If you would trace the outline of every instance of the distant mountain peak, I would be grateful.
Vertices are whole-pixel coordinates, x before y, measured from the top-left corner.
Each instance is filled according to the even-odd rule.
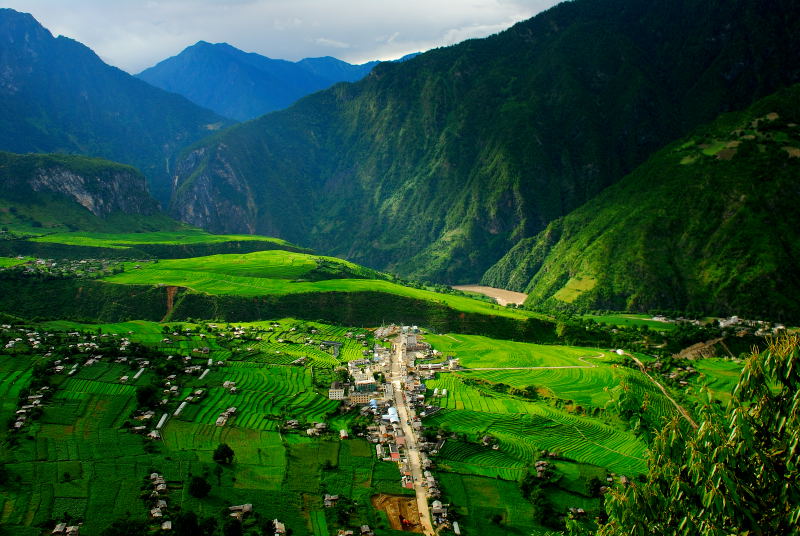
[[[306,58],[295,62],[270,58],[254,52],[245,52],[227,43],[211,43],[201,40],[174,56],[136,75],[141,79],[160,88],[182,95],[195,103],[212,110],[224,116],[239,120],[247,120],[288,106],[304,96],[343,81],[352,82],[365,77],[378,62],[371,62],[360,65],[352,65],[335,57]]]
[[[38,40],[53,39],[51,32],[45,28],[29,13],[21,12],[8,8],[0,8],[0,43],[14,44],[21,42],[25,42],[29,43],[32,40]]]

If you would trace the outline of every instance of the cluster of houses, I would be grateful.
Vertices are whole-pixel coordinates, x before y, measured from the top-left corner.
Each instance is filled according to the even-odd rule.
[[[0,271],[17,271],[30,275],[44,273],[66,277],[95,277],[100,274],[124,271],[123,260],[119,259],[83,259],[79,260],[69,259],[62,259],[58,260],[38,258],[39,259],[31,259],[16,265],[5,267],[0,267]],[[25,256],[18,256],[17,260],[24,260]]]
[[[41,407],[46,400],[46,395],[49,395],[50,387],[46,386],[42,386],[33,394],[29,395],[19,402],[19,406],[15,413],[15,418],[11,428],[14,431],[20,431],[28,422],[32,411]]]
[[[329,400],[344,401],[351,406],[367,404],[373,399],[384,399],[391,400],[394,395],[393,386],[389,383],[379,383],[375,376],[386,374],[391,367],[389,350],[377,344],[372,351],[372,358],[365,358],[348,362],[348,373],[349,381],[345,382],[336,381],[332,383],[328,391]]]
[[[164,518],[167,513],[168,505],[166,498],[168,492],[168,488],[165,478],[159,473],[155,472],[150,474],[149,479],[152,490],[149,496],[151,508],[149,514],[151,519],[160,524],[161,530],[172,530],[172,520],[165,520]]]
[[[251,503],[230,506],[228,509],[230,513],[229,516],[240,521],[244,520],[244,518],[253,512],[253,506]]]
[[[219,427],[225,426],[230,418],[236,413],[237,409],[236,407],[229,407],[220,414],[215,423]]]
[[[54,528],[51,534],[58,535],[79,536],[80,532],[80,525],[69,525],[64,522],[59,522]]]

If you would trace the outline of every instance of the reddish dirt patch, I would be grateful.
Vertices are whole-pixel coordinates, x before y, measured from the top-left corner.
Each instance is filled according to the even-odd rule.
[[[174,307],[174,299],[177,293],[179,287],[175,286],[167,286],[166,289],[167,306],[167,310],[165,315],[163,321],[168,318],[172,311]]]
[[[419,518],[416,496],[402,496],[383,494],[372,496],[371,500],[372,504],[375,508],[386,512],[393,530],[397,530],[416,533],[424,533]]]

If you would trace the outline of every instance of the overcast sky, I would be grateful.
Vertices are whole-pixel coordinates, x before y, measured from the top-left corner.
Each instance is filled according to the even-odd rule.
[[[89,46],[108,63],[134,74],[198,41],[227,42],[246,51],[289,60],[330,55],[356,64],[375,59],[393,59],[409,53],[455,43],[471,37],[482,37],[498,32],[555,4],[558,0],[4,0],[0,6],[30,13],[54,34],[71,37]]]

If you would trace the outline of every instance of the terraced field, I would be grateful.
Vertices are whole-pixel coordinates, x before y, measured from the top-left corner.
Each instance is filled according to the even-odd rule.
[[[297,419],[303,422],[324,421],[327,416],[338,407],[338,403],[330,400],[314,391],[311,384],[311,371],[305,368],[258,365],[232,363],[231,366],[217,369],[205,379],[209,384],[220,386],[210,388],[207,395],[200,404],[188,406],[177,419],[203,424],[213,425],[221,413],[229,407],[237,407],[237,412],[230,422],[234,426],[258,430],[275,430],[278,424],[270,417],[280,417],[284,420]],[[234,395],[228,390],[221,387],[223,380],[236,382],[237,391]]]
[[[578,417],[541,405],[531,405],[539,411],[526,414],[514,413],[509,414],[485,413],[474,411],[443,411],[427,420],[428,424],[450,431],[467,434],[474,442],[483,435],[489,434],[497,438],[504,453],[529,465],[533,463],[540,450],[554,451],[576,461],[602,466],[619,473],[637,474],[646,472],[645,444],[630,433],[613,428],[597,420],[585,417]]]
[[[598,365],[598,368],[578,369],[511,370],[504,370],[461,372],[456,375],[463,378],[479,378],[495,383],[502,383],[519,389],[523,389],[529,386],[535,386],[556,397],[565,400],[570,400],[579,405],[586,407],[604,407],[612,397],[611,393],[605,391],[606,388],[613,389],[618,385],[617,371],[610,366]]]
[[[534,345],[458,334],[454,335],[426,336],[426,340],[446,355],[457,357],[465,369],[440,373],[425,382],[429,395],[436,389],[447,389],[447,397],[428,397],[428,402],[446,409],[425,419],[426,425],[457,435],[448,439],[436,458],[439,469],[464,478],[487,478],[518,482],[530,472],[543,451],[557,454],[556,471],[559,484],[548,496],[559,508],[578,507],[595,510],[598,502],[585,494],[587,474],[604,479],[606,470],[631,476],[646,472],[646,443],[625,429],[624,422],[617,416],[615,403],[624,386],[640,400],[654,423],[661,417],[674,415],[675,409],[666,397],[640,372],[616,364],[616,355],[595,349]],[[483,533],[501,533],[498,526],[483,527],[471,510],[466,520]],[[490,515],[513,519],[513,513],[501,509]],[[480,443],[485,436],[498,446],[496,450]],[[563,473],[558,465],[564,466],[576,476]],[[483,479],[467,482],[488,485]],[[446,489],[449,476],[444,476],[443,481]],[[451,494],[448,498],[461,505]]]
[[[514,481],[521,480],[527,473],[529,464],[502,451],[496,450],[473,443],[469,443],[455,440],[448,440],[437,456],[440,460],[438,469],[457,473],[477,475]]]
[[[154,368],[146,370],[136,381],[132,376],[138,366],[104,361],[80,368],[74,376],[53,375],[54,396],[15,447],[3,454],[4,466],[20,484],[0,489],[0,523],[14,534],[40,536],[42,525],[67,515],[85,521],[80,533],[95,536],[117,518],[146,519],[148,507],[140,498],[143,478],[155,469],[164,474],[168,482],[167,504],[196,512],[201,517],[216,517],[231,504],[252,503],[257,513],[271,519],[279,518],[298,535],[329,534],[341,527],[332,512],[322,509],[322,493],[331,492],[358,501],[349,525],[371,524],[381,536],[393,535],[385,515],[372,509],[368,498],[377,493],[402,494],[396,466],[376,460],[372,447],[360,438],[341,442],[335,432],[329,437],[314,440],[301,433],[278,432],[278,427],[291,417],[305,422],[324,421],[339,406],[315,389],[313,380],[324,368],[352,356],[361,357],[362,343],[345,335],[367,331],[288,320],[219,327],[138,322],[98,325],[54,322],[39,327],[41,332],[61,329],[101,340],[103,334],[117,334],[146,345],[150,362],[163,364],[167,354],[184,355],[199,344],[214,347],[213,354],[229,353],[224,365],[214,364],[202,380],[196,375],[182,374],[173,382],[180,387],[167,406],[171,408],[199,387],[206,392],[201,401],[187,405],[179,417],[171,416],[161,430],[162,440],[152,443],[128,430],[137,403],[136,388],[163,381]],[[0,410],[5,417],[15,412],[19,392],[29,384],[34,360],[22,350],[0,356]],[[260,350],[245,351],[259,337],[285,354],[289,348],[314,349],[301,344],[314,328],[317,339],[343,342],[339,358],[318,349],[308,366],[282,366],[265,363]],[[235,450],[235,462],[215,477],[212,452],[223,441]],[[206,474],[213,489],[205,500],[189,496],[186,483],[190,475]],[[224,427],[214,425],[221,411],[233,405],[238,410]],[[236,381],[238,393],[232,394],[221,386],[224,381]],[[186,362],[205,364],[207,354]],[[345,426],[346,417],[338,417],[337,425]],[[153,427],[161,412],[157,413],[147,428]],[[119,382],[122,375],[130,375],[128,383]],[[279,338],[297,343],[277,343]],[[164,345],[164,337],[174,341]]]
[[[165,231],[134,233],[117,233],[113,234],[86,232],[54,233],[33,238],[32,241],[54,243],[69,245],[109,248],[125,248],[138,245],[147,244],[179,245],[214,244],[228,242],[252,241],[263,242],[284,246],[291,246],[291,244],[281,239],[252,235],[214,235],[198,229],[187,228],[179,231]]]
[[[727,403],[730,399],[733,389],[737,383],[742,370],[742,365],[733,361],[716,359],[705,359],[695,363],[694,367],[700,372],[701,376],[697,381],[698,385],[706,385],[713,396],[724,403]]]
[[[453,355],[459,359],[462,367],[469,368],[505,367],[554,367],[559,366],[582,367],[592,367],[596,363],[591,359],[585,359],[591,356],[597,356],[602,353],[596,349],[561,346],[541,345],[494,339],[480,336],[457,334],[437,335],[429,334],[424,337],[434,348],[446,355]]]

